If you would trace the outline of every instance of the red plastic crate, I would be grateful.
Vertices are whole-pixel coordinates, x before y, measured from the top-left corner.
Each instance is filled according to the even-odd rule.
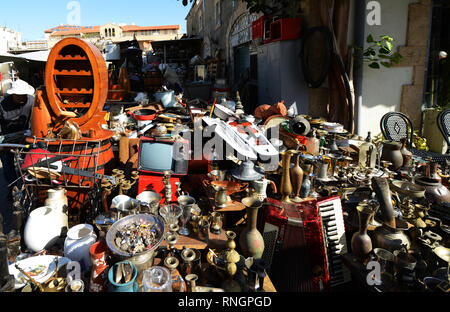
[[[301,18],[285,18],[274,21],[270,26],[270,38],[263,43],[266,43],[283,40],[292,40],[297,39],[301,37]]]
[[[265,16],[263,16],[256,20],[257,21],[252,22],[252,40],[258,39],[263,37],[264,29],[264,24]]]

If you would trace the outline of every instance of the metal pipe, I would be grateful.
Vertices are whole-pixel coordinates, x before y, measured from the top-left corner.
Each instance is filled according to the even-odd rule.
[[[355,58],[357,61],[357,66],[354,67],[354,79],[355,101],[356,102],[355,109],[356,125],[355,129],[357,134],[361,136],[362,114],[361,109],[362,111],[363,95],[363,70],[362,55],[362,51],[355,50]],[[354,20],[354,41],[356,46],[364,49],[365,39],[366,8],[366,1],[357,0],[355,1]]]

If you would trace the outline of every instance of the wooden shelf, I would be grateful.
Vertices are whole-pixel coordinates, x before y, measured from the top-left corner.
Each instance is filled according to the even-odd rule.
[[[55,75],[68,76],[92,76],[92,71],[88,71],[82,70],[79,71],[75,70],[55,70]]]
[[[56,92],[60,94],[75,95],[82,94],[86,94],[88,95],[93,94],[93,89],[71,89],[66,88],[62,89],[57,89],[57,91]]]
[[[62,105],[66,108],[86,108],[90,107],[92,103],[88,102],[86,103],[72,103],[64,104]]]
[[[73,61],[88,61],[88,57],[87,56],[75,55],[76,56],[68,55],[64,56],[62,55],[58,55],[60,56],[56,57],[56,60]]]

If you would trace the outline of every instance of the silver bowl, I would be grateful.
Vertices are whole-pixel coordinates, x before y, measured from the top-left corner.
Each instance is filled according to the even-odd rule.
[[[124,195],[119,195],[115,197],[112,199],[111,209],[120,211],[125,212],[129,212],[134,210],[139,207],[139,202],[128,196]]]
[[[151,204],[157,202],[159,203],[161,200],[161,195],[157,193],[154,191],[144,191],[137,196],[136,199],[143,203]]]
[[[141,208],[143,207],[141,206],[148,206],[148,207],[150,211],[149,212],[154,214],[158,214],[158,210],[160,205],[161,198],[162,198],[160,194],[159,194],[154,191],[145,191],[141,193],[135,198],[140,202]]]
[[[130,258],[131,257],[135,258],[149,253],[153,253],[163,241],[165,237],[164,220],[160,216],[152,214],[138,214],[136,215],[131,215],[123,218],[112,225],[106,236],[106,242],[109,248],[113,254],[126,258]],[[129,224],[141,220],[146,221],[151,226],[156,225],[156,230],[158,239],[156,244],[151,248],[143,252],[135,254],[131,254],[123,251],[116,245],[115,240],[117,232],[122,229]]]

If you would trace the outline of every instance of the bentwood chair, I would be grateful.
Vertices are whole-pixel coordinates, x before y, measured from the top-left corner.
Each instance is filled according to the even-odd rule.
[[[384,137],[388,140],[395,141],[399,142],[402,139],[406,138],[407,142],[407,149],[413,153],[413,157],[418,158],[425,160],[430,157],[432,162],[442,162],[446,160],[450,160],[450,155],[436,153],[428,151],[413,149],[412,145],[414,137],[414,128],[412,123],[408,116],[402,113],[398,112],[389,112],[382,117],[380,123],[380,127]],[[450,120],[450,116],[446,117]],[[448,128],[450,131],[450,126]],[[450,125],[450,121],[448,124]]]
[[[448,148],[450,148],[450,109],[446,109],[439,113],[439,114],[437,118],[437,123],[438,127],[442,134],[446,142],[447,142]],[[448,149],[447,152],[448,154]]]

